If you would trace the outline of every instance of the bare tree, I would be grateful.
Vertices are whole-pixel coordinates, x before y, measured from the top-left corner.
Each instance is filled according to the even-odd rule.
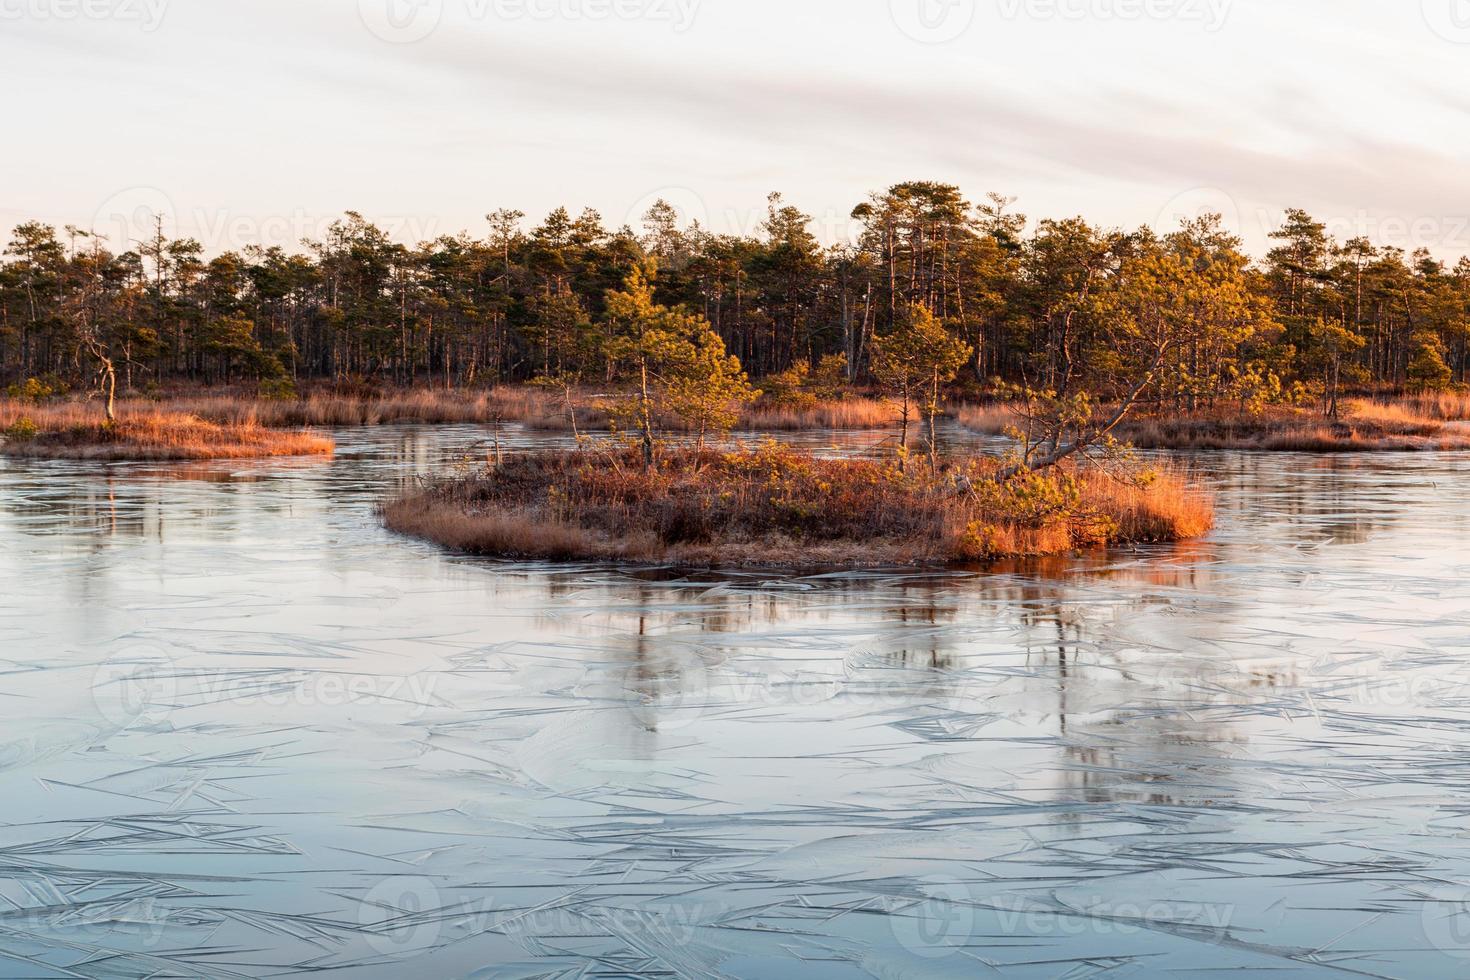
[[[91,249],[80,264],[77,288],[68,296],[63,309],[76,335],[79,356],[84,351],[97,362],[96,382],[105,399],[105,416],[108,426],[116,422],[117,365],[104,336],[104,305],[108,297],[102,269],[108,258],[97,236],[68,225],[67,230],[72,238],[74,252],[76,238],[91,238]]]

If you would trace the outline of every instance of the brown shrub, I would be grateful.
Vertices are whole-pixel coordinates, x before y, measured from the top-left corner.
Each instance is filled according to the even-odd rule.
[[[665,453],[656,469],[644,469],[633,451],[620,449],[517,456],[484,473],[433,483],[386,506],[383,513],[390,528],[471,553],[501,557],[619,559],[715,565],[851,565],[984,560],[1003,556],[1046,555],[1123,542],[1167,541],[1205,534],[1214,521],[1211,501],[1174,472],[1163,473],[1147,485],[1116,481],[1098,472],[1034,475],[1000,488],[986,477],[996,462],[976,461],[944,473],[900,472],[892,465],[868,460],[827,459],[770,444],[756,450],[728,453],[688,450]]]

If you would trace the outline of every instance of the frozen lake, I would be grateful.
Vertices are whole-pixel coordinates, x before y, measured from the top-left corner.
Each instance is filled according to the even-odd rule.
[[[1343,457],[1200,455],[1192,464],[1221,491],[1221,525],[1209,541],[974,574],[698,575],[462,560],[382,531],[373,505],[416,473],[445,469],[487,429],[391,427],[341,432],[335,461],[175,466],[0,462],[0,977],[815,977],[1468,976],[1470,963],[1470,455]]]

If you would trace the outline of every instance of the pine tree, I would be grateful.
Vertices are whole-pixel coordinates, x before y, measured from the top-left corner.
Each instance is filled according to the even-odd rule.
[[[942,412],[941,395],[943,386],[953,381],[972,353],[972,347],[949,333],[927,307],[916,303],[909,305],[890,332],[874,339],[872,346],[872,370],[878,381],[897,398],[900,408],[901,439],[900,443],[901,467],[906,468],[909,445],[909,430],[916,407],[928,424],[931,465],[937,465],[937,418]]]

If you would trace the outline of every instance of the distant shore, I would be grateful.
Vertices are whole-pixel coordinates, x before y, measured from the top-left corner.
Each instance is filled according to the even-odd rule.
[[[1210,450],[1329,453],[1453,451],[1470,449],[1470,426],[1457,425],[1470,406],[1452,398],[1434,400],[1405,398],[1382,402],[1365,399],[1346,400],[1338,418],[1327,418],[1317,411],[1273,406],[1258,413],[1215,411],[1190,416],[1136,415],[1125,420],[1112,433],[1117,439],[1141,449],[1187,451]],[[1014,422],[1014,416],[1003,406],[964,406],[955,413],[961,426],[982,434],[1002,435]],[[1442,415],[1433,406],[1444,406]]]
[[[251,424],[276,428],[297,427],[369,426],[400,423],[461,424],[519,423],[550,431],[572,431],[573,419],[580,430],[606,430],[611,423],[610,397],[594,389],[579,390],[569,396],[532,385],[504,385],[489,389],[393,388],[376,391],[310,390],[297,397],[263,397],[250,390],[182,390],[149,397],[132,396],[120,399],[121,410],[192,416],[221,425]],[[896,410],[889,402],[856,390],[839,398],[786,403],[762,401],[743,409],[737,428],[747,432],[883,428],[894,424]],[[40,422],[54,413],[74,413],[78,406],[94,407],[96,403],[67,398],[31,403],[0,397],[0,427],[25,414]],[[666,427],[678,429],[678,418],[665,419]]]
[[[131,444],[150,455],[132,458],[199,458],[209,445],[228,456],[313,454],[324,451],[299,430],[396,424],[516,424],[551,432],[598,432],[613,428],[616,393],[587,388],[566,393],[530,385],[505,385],[490,389],[450,390],[429,387],[354,391],[314,389],[295,397],[264,397],[249,389],[197,389],[119,398],[119,419],[155,419],[136,439],[121,432],[104,439],[100,431],[86,433],[102,419],[98,402],[72,396],[36,402],[0,397],[0,434],[23,418],[31,421],[41,439],[7,441],[9,455],[76,455],[89,443],[97,458],[125,458]],[[1470,415],[1470,396],[1448,394],[1346,399],[1336,420],[1310,409],[1270,406],[1256,413],[1211,409],[1191,415],[1159,412],[1129,416],[1112,434],[1141,449],[1271,452],[1399,452],[1470,450]],[[746,433],[896,429],[897,406],[867,390],[855,389],[837,397],[785,402],[764,398],[742,409],[735,430]],[[1007,406],[954,400],[946,414],[969,431],[1002,436],[1017,420]],[[681,429],[680,418],[663,418],[663,427],[676,435]],[[159,419],[171,419],[172,435],[162,436]]]

